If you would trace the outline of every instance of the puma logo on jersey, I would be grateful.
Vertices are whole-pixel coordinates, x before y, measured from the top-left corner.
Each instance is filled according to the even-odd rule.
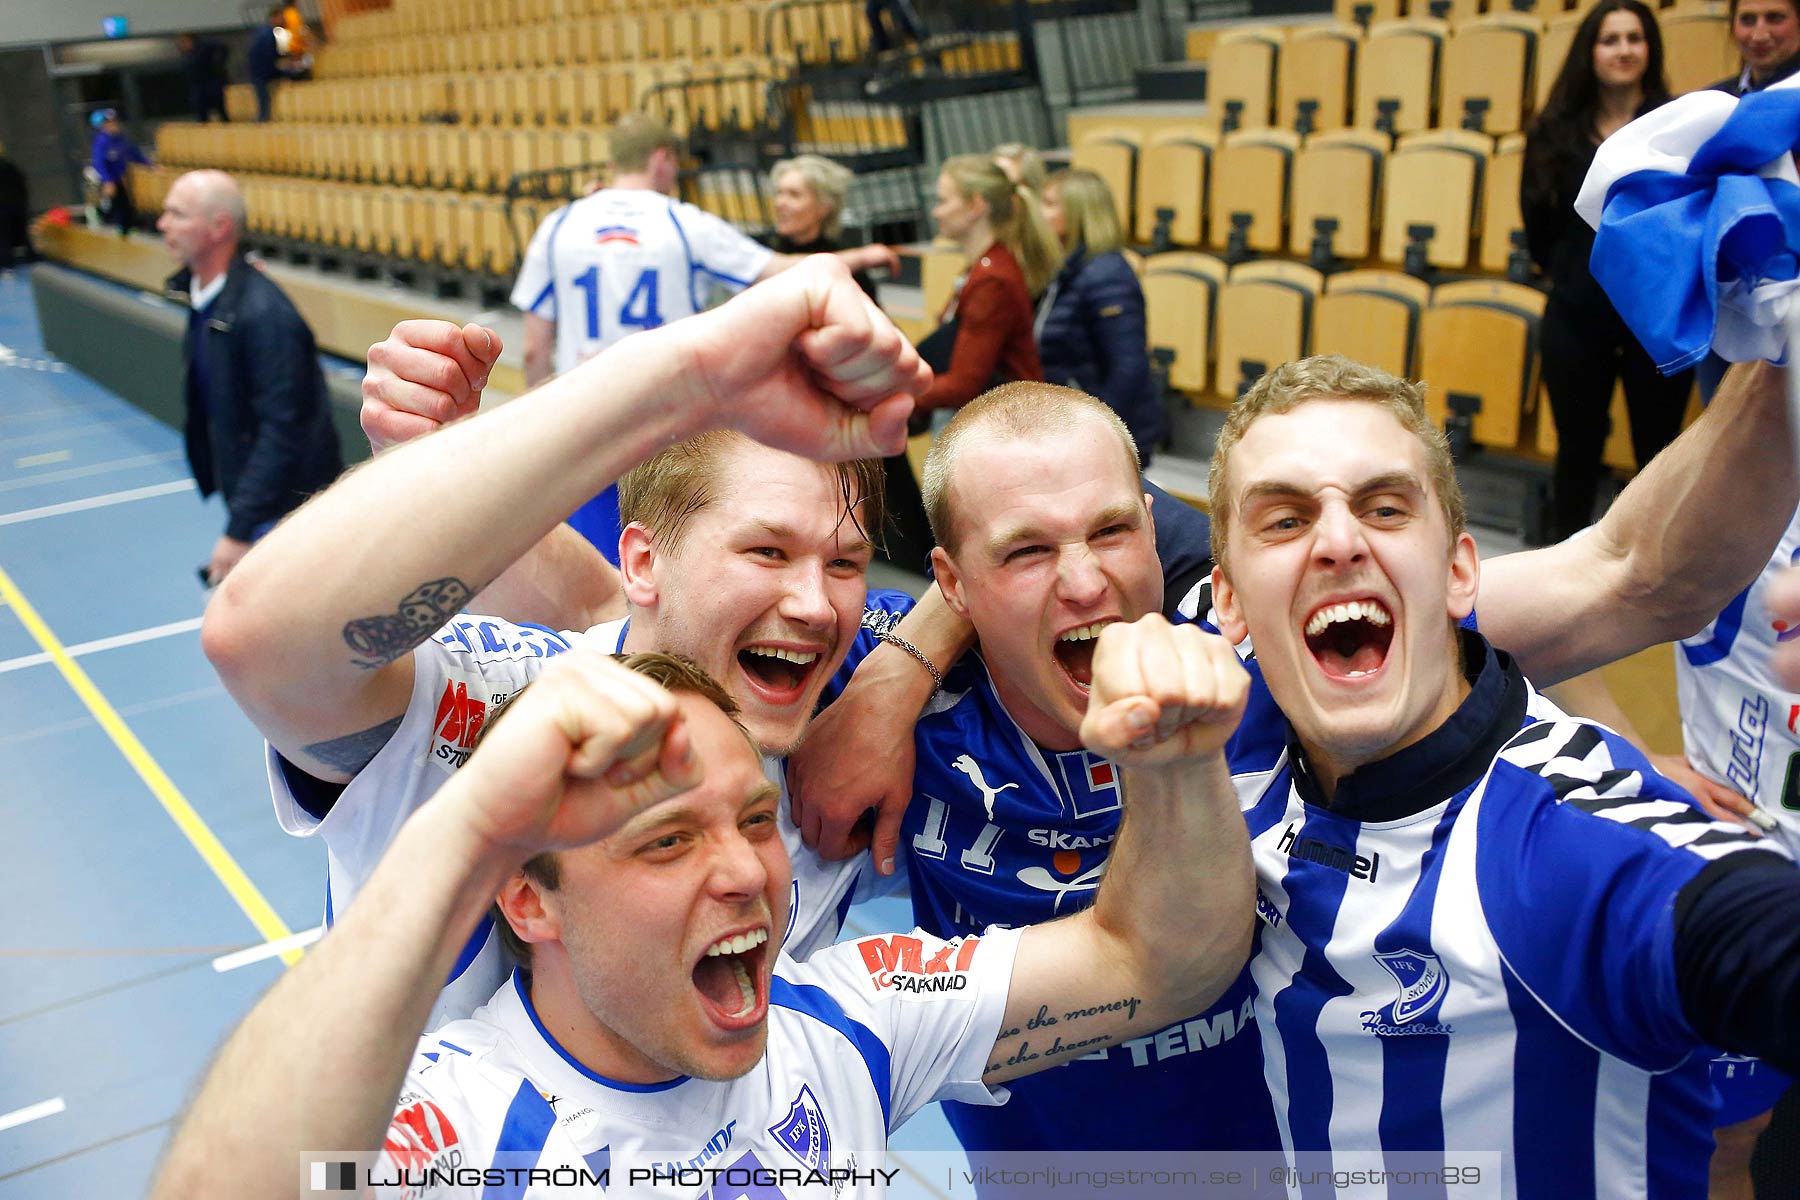
[[[1016,789],[1019,785],[1014,782],[1005,783],[996,788],[989,785],[985,779],[979,764],[974,761],[971,756],[966,754],[957,756],[950,764],[953,768],[968,777],[973,785],[981,792],[986,813],[989,820],[993,819],[995,802],[1000,794],[1010,789]]]

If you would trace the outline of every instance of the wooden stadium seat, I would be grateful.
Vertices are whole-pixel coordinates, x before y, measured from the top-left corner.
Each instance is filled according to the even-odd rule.
[[[1432,267],[1465,268],[1471,261],[1471,239],[1474,233],[1491,138],[1466,131],[1444,130],[1404,136],[1386,162],[1378,258],[1385,263],[1403,263],[1412,225],[1431,225],[1433,229],[1425,259]]]
[[[1337,222],[1331,235],[1333,256],[1357,261],[1370,255],[1382,187],[1382,167],[1387,151],[1387,136],[1370,130],[1342,130],[1309,138],[1294,159],[1291,208],[1292,216],[1288,252],[1301,257],[1310,256],[1320,218]]]
[[[1545,31],[1540,35],[1534,73],[1534,111],[1542,111],[1557,76],[1561,69],[1574,35],[1585,15],[1585,9],[1578,11],[1554,13],[1547,21]]]
[[[1509,14],[1475,19],[1455,26],[1443,49],[1439,97],[1440,123],[1447,127],[1475,128],[1495,136],[1523,129],[1526,91],[1541,24],[1536,18]]]
[[[687,57],[708,58],[727,57],[731,52],[726,49],[726,16],[729,5],[707,5],[691,14],[690,25],[691,45],[687,53]]]
[[[1438,286],[1422,321],[1421,378],[1427,383],[1427,413],[1440,425],[1455,411],[1472,406],[1473,441],[1486,447],[1512,448],[1519,444],[1524,416],[1536,389],[1538,330],[1545,302],[1544,293],[1525,286],[1499,281],[1468,281]]]
[[[1221,249],[1229,243],[1236,219],[1249,215],[1247,248],[1263,252],[1279,251],[1285,244],[1289,184],[1294,156],[1299,147],[1299,136],[1283,129],[1247,130],[1225,136],[1215,156],[1215,169],[1210,195],[1208,245]]]
[[[1308,133],[1327,132],[1346,127],[1351,121],[1352,95],[1351,88],[1361,31],[1356,25],[1332,24],[1304,27],[1293,32],[1281,48],[1277,106],[1277,125],[1298,130],[1304,105],[1309,124]]]
[[[1161,131],[1153,135],[1143,149],[1138,178],[1135,233],[1137,242],[1148,243],[1153,239],[1161,210],[1171,213],[1170,236],[1174,245],[1200,246],[1209,191],[1212,159],[1219,138],[1213,126],[1197,124]]]
[[[1400,19],[1403,6],[1401,0],[1334,0],[1333,11],[1336,19],[1340,22],[1366,28],[1376,22]]]
[[[1220,292],[1217,320],[1217,366],[1212,393],[1222,401],[1233,402],[1245,387],[1270,368],[1306,356],[1310,344],[1313,307],[1324,280],[1320,273],[1299,264],[1270,260],[1238,264]]]
[[[672,30],[669,10],[661,8],[653,8],[640,15],[640,57],[656,61],[662,61],[674,57]]]
[[[1113,193],[1122,228],[1132,230],[1139,145],[1135,134],[1125,129],[1110,128],[1092,131],[1081,136],[1073,148],[1072,165],[1091,170],[1104,179]]]
[[[553,115],[556,105],[556,72],[534,69],[526,74],[523,80],[523,97],[521,109],[524,124],[541,127],[553,123]]]
[[[1435,83],[1441,46],[1449,28],[1445,22],[1426,18],[1377,23],[1362,44],[1357,66],[1355,125],[1365,128],[1380,128],[1383,105],[1393,105],[1392,132],[1399,134],[1431,128],[1434,120]]]
[[[1196,396],[1209,391],[1213,325],[1219,291],[1228,275],[1224,262],[1210,255],[1192,252],[1170,252],[1145,258],[1142,277],[1150,348],[1168,350],[1174,353],[1168,381],[1172,387]]]
[[[757,22],[761,11],[758,5],[751,3],[740,3],[725,6],[725,40],[723,53],[735,56],[761,53],[761,46],[757,31]]]
[[[1276,74],[1283,38],[1280,27],[1259,27],[1224,32],[1214,43],[1207,69],[1208,107],[1223,128],[1260,129],[1271,125]]]
[[[1501,139],[1486,168],[1482,209],[1479,264],[1482,270],[1497,273],[1505,273],[1513,250],[1512,239],[1514,234],[1524,232],[1520,203],[1525,135],[1514,133]]]
[[[1345,272],[1328,277],[1324,292],[1315,303],[1311,354],[1338,353],[1405,378],[1417,377],[1419,333],[1423,311],[1429,306],[1431,290],[1426,282],[1401,273],[1374,269]]]
[[[532,26],[529,31],[529,57],[536,66],[544,68],[564,66],[570,61],[566,32],[558,23],[546,21]]]
[[[1729,30],[1729,21],[1723,5],[1679,4],[1658,14],[1665,51],[1665,68],[1672,95],[1704,88],[1739,71],[1739,61]]]

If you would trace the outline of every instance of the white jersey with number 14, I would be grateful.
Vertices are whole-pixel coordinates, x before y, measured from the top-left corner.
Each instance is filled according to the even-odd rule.
[[[736,291],[757,280],[773,253],[713,214],[651,190],[603,189],[551,213],[539,226],[525,254],[510,300],[522,311],[552,321],[556,327],[554,370],[560,374],[632,333],[661,326],[700,311],[714,284]]]

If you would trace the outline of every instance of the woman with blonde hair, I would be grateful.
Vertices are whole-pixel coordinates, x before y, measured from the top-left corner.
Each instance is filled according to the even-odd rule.
[[[782,254],[832,253],[842,249],[842,215],[853,172],[843,165],[816,154],[803,154],[777,162],[768,175],[774,191],[772,205],[775,234],[769,241],[771,248]],[[853,278],[871,298],[877,297],[876,286],[867,271],[856,271]]]
[[[1028,190],[1012,183],[990,157],[966,154],[946,160],[937,180],[934,213],[940,236],[958,244],[969,265],[940,318],[940,328],[920,348],[938,375],[932,387],[919,402],[920,409],[957,408],[1000,382],[1043,379],[1033,334],[1032,300],[1053,279],[1060,263],[1061,251]]]
[[[936,374],[932,387],[918,400],[912,430],[917,434],[992,387],[1005,382],[1043,380],[1033,329],[1033,298],[1051,281],[1060,265],[1060,250],[1029,189],[1013,183],[989,155],[963,155],[946,159],[936,182],[935,218],[941,238],[957,243],[969,265],[939,318],[939,327],[919,344],[919,352]],[[921,570],[933,544],[916,481],[904,455],[887,461],[887,506],[891,524],[885,549],[890,560],[910,570]]]
[[[1104,401],[1124,420],[1138,445],[1143,463],[1148,466],[1153,449],[1167,436],[1167,418],[1155,395],[1148,356],[1145,298],[1135,272],[1122,253],[1124,238],[1111,189],[1098,174],[1077,167],[1050,175],[1043,190],[1042,210],[1047,224],[1059,237],[1066,252],[1063,267],[1040,303],[1036,334],[1045,380],[1079,389]]]

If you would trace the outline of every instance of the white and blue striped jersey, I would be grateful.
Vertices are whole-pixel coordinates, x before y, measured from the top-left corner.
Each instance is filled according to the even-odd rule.
[[[567,1195],[700,1196],[880,1196],[888,1134],[926,1104],[946,1097],[993,1105],[1006,1095],[982,1083],[1004,1011],[1019,933],[997,929],[983,936],[944,941],[921,932],[870,937],[832,947],[802,965],[783,954],[771,982],[767,1053],[750,1073],[729,1082],[680,1077],[657,1085],[609,1080],[574,1059],[538,1021],[524,978],[515,974],[475,1015],[424,1036],[413,1059],[374,1179],[391,1184],[377,1194],[416,1198]],[[573,1182],[578,1171],[608,1172],[605,1185],[552,1191],[538,1186],[496,1192],[456,1187],[448,1168],[557,1171]]]
[[[1263,773],[1246,810],[1258,880],[1259,945],[1251,963],[1266,1069],[1286,1150],[1294,1151],[1501,1151],[1504,1197],[1704,1197],[1715,1099],[1706,1072],[1709,1057],[1682,1011],[1674,970],[1675,897],[1684,885],[1723,856],[1765,848],[1735,825],[1712,820],[1617,734],[1566,716],[1532,690],[1509,661],[1466,633],[1464,654],[1478,672],[1459,712],[1426,739],[1341,780],[1328,806],[1291,748]],[[1355,1195],[1386,1195],[1373,1184]]]
[[[432,797],[468,758],[485,719],[539,673],[547,662],[579,640],[609,654],[620,651],[628,622],[613,621],[578,634],[462,614],[414,651],[414,684],[407,711],[384,746],[343,791],[323,820],[309,814],[296,798],[277,751],[267,747],[268,772],[277,817],[285,833],[324,840],[328,866],[325,923],[348,908],[409,816]],[[782,788],[778,827],[793,864],[791,911],[784,949],[800,960],[837,940],[846,911],[856,899],[883,891],[890,883],[873,872],[866,855],[841,863],[828,862],[804,845],[788,804],[783,761],[766,757],[764,772]],[[431,1017],[430,1026],[466,1017],[491,996],[513,967],[490,921],[484,920],[460,957]],[[874,646],[873,636],[863,631],[851,648],[842,677]],[[910,604],[910,598],[897,593],[875,593],[871,605]]]
[[[701,311],[715,284],[736,292],[756,280],[774,254],[722,219],[686,203],[650,190],[607,188],[553,211],[539,226],[527,248],[510,299],[516,308],[556,323],[554,370],[562,373],[633,332],[654,328]]]
[[[1796,515],[1760,576],[1722,610],[1706,628],[1676,646],[1676,673],[1685,752],[1691,764],[1705,776],[1748,797],[1780,823],[1774,835],[1791,853],[1800,854],[1800,696],[1792,692],[1775,675],[1772,659],[1779,646],[1800,636],[1800,626],[1774,619],[1767,607],[1766,592],[1774,576],[1800,562],[1800,513]]]

